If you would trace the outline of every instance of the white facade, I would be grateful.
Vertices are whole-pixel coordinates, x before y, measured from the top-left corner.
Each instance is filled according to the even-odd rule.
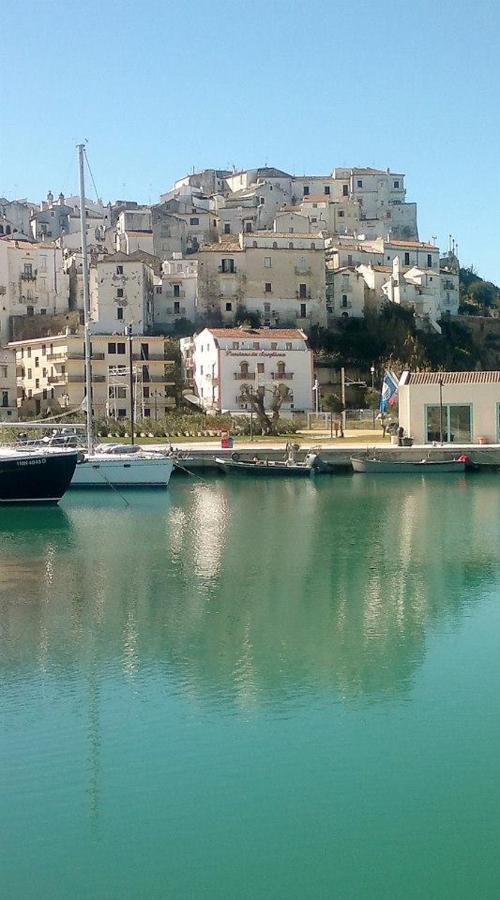
[[[4,349],[0,351],[0,420],[17,419],[17,402],[16,363],[15,354],[12,350]]]
[[[63,255],[61,250],[52,244],[41,244],[5,239],[0,239],[0,346],[5,346],[9,340],[9,316],[18,315],[30,316],[63,313],[69,309],[69,278],[63,269]]]
[[[249,410],[249,405],[241,396],[242,385],[264,388],[265,405],[268,409],[272,402],[273,390],[277,385],[287,385],[291,394],[281,408],[284,415],[295,410],[309,410],[313,408],[313,355],[308,346],[306,335],[298,329],[253,329],[242,327],[225,329],[206,329],[192,338],[181,340],[181,350],[184,360],[184,367],[189,373],[201,405],[205,410],[215,412]]]
[[[416,443],[441,443],[441,433],[444,443],[500,443],[500,371],[483,371],[479,372],[404,372],[399,383],[399,423]]]
[[[174,254],[173,259],[163,262],[161,278],[156,278],[154,289],[154,325],[170,328],[180,319],[187,319],[194,323],[197,315],[198,285],[198,261],[191,258],[184,259],[181,254]]]
[[[146,334],[153,324],[153,269],[142,260],[141,255],[117,253],[105,257],[97,262],[90,270],[90,294],[91,316],[94,323],[93,332],[101,334],[123,333],[128,325],[132,324],[132,334]]]
[[[358,318],[363,317],[365,309],[365,281],[361,272],[353,267],[345,267],[334,271],[327,272],[327,311],[328,317],[341,318]]]

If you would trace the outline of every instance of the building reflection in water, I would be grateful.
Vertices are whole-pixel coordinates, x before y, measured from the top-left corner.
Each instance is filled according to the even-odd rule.
[[[201,705],[222,697],[236,709],[254,710],[266,704],[296,701],[329,692],[334,700],[352,701],[408,691],[425,653],[426,635],[444,619],[459,622],[464,609],[492,591],[498,583],[498,501],[489,476],[464,481],[355,478],[325,478],[310,482],[213,480],[206,483],[174,483],[167,497],[133,499],[129,505],[74,496],[41,526],[30,511],[5,525],[0,572],[0,642],[2,678],[48,672],[60,679],[93,674],[92,697],[99,698],[98,684],[108,677],[161,678],[177,695]]]

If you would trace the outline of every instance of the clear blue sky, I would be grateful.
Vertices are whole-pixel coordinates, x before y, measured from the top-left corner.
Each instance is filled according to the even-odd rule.
[[[436,237],[445,248],[450,231],[459,243],[462,264],[473,263],[483,276],[500,282],[498,211],[500,207],[500,83],[499,60],[500,4],[494,0],[419,0],[406,4],[396,0],[338,2],[266,0],[242,2],[215,0],[25,0],[21,3],[1,3],[0,160],[0,194],[40,199],[48,191],[77,192],[75,142],[85,138],[98,190],[105,200],[121,197],[154,203],[173,181],[193,168],[271,164],[294,173],[325,174],[340,165],[369,165],[407,173],[407,199],[418,201],[421,239]]]

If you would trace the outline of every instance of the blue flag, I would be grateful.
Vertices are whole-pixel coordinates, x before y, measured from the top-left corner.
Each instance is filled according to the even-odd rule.
[[[386,370],[384,376],[381,393],[380,404],[380,412],[386,412],[388,404],[393,404],[396,399],[398,388],[398,379],[395,374]]]

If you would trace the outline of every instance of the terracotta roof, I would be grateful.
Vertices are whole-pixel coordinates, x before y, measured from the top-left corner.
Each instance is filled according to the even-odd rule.
[[[278,339],[301,340],[305,340],[307,336],[299,329],[285,329],[257,328],[253,329],[244,327],[238,328],[206,328],[217,338],[227,338],[245,340],[252,340],[265,339],[274,340]]]
[[[221,253],[234,252],[243,252],[239,242],[232,240],[234,241],[227,241],[220,243],[202,244],[200,248],[199,252],[217,252]]]
[[[424,248],[438,250],[438,247],[429,243],[417,241],[407,241],[397,240],[394,239],[386,242],[386,244],[390,246],[395,245],[393,246]]]
[[[410,372],[405,380],[405,384],[420,385],[438,385],[441,379],[444,386],[458,384],[483,384],[496,383],[500,384],[500,370],[492,371],[469,371],[447,372]]]

